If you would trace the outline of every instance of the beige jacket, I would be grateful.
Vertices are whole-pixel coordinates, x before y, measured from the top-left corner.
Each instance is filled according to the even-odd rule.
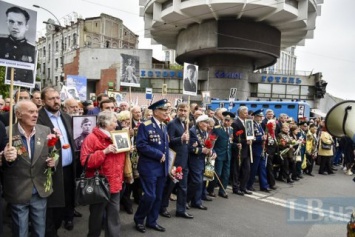
[[[318,151],[318,155],[321,156],[333,156],[333,146],[334,142],[331,135],[327,132],[322,130],[319,143]],[[322,148],[321,144],[322,142],[326,144],[330,144],[332,145],[330,150],[326,150],[322,149]]]

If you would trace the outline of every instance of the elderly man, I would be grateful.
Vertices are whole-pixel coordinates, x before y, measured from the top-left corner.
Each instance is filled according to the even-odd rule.
[[[2,111],[5,105],[5,100],[1,98],[0,99],[0,111]]]
[[[189,206],[203,210],[207,210],[207,207],[202,204],[203,186],[203,174],[205,166],[205,159],[207,155],[211,156],[215,158],[216,156],[212,149],[205,147],[205,141],[209,135],[207,133],[209,117],[206,115],[202,115],[197,118],[196,122],[196,126],[194,126],[190,129],[189,134],[190,139],[189,142],[189,157],[188,161],[189,173],[189,180],[187,198],[187,203]]]
[[[31,96],[31,99],[34,104],[36,104],[36,105],[39,111],[40,108],[41,109],[42,106],[41,93],[40,91],[34,91]]]
[[[186,212],[187,187],[188,171],[188,157],[189,153],[188,149],[189,135],[187,124],[187,120],[189,115],[189,107],[186,103],[182,103],[178,105],[176,118],[170,122],[167,126],[170,142],[169,144],[171,149],[176,152],[176,157],[174,163],[175,167],[181,166],[183,174],[182,180],[180,180],[176,184],[172,178],[168,179],[165,187],[165,191],[163,197],[162,205],[159,213],[163,216],[170,218],[171,214],[168,212],[167,208],[169,204],[169,199],[170,195],[175,187],[177,187],[176,216],[191,219],[194,217],[192,215]]]
[[[125,101],[121,101],[119,105],[119,110],[120,112],[123,111],[129,110],[129,104]]]
[[[26,90],[19,90],[21,91],[16,91],[14,95],[14,100],[15,104],[22,100],[29,100],[30,98],[30,93]],[[9,126],[9,112],[5,112],[5,113],[0,114],[0,121],[2,121],[3,122],[5,126]],[[13,119],[13,123],[15,123],[15,118],[16,120],[15,114],[14,114]],[[14,111],[12,112],[14,113]]]
[[[79,114],[79,105],[77,100],[73,98],[69,98],[64,101],[64,106],[65,112],[71,116],[78,116]]]
[[[50,87],[42,89],[41,96],[43,107],[39,112],[38,123],[50,127],[51,131],[55,128],[59,129],[62,135],[60,140],[55,147],[60,150],[57,169],[53,176],[53,183],[54,191],[48,200],[46,231],[47,236],[57,236],[57,231],[61,226],[64,219],[64,227],[69,230],[72,230],[74,226],[73,222],[74,212],[75,171],[76,169],[75,165],[74,146],[71,121],[71,117],[60,110],[60,96],[58,91]],[[70,144],[70,149],[60,149],[64,144]]]
[[[238,117],[232,124],[234,132],[233,137],[233,143],[236,143],[237,145],[232,147],[232,183],[233,193],[243,196],[245,194],[253,194],[245,188],[249,179],[250,169],[250,157],[249,146],[251,141],[246,139],[245,119],[249,118],[248,117],[248,108],[245,106],[240,106],[238,110]]]
[[[218,195],[224,198],[228,198],[228,194],[225,192],[227,188],[228,183],[230,174],[230,167],[232,152],[232,145],[233,129],[231,125],[235,116],[233,113],[226,111],[222,113],[223,117],[224,117],[223,122],[223,126],[219,125],[215,126],[212,132],[218,136],[214,147],[217,157],[215,164],[215,170],[223,186],[220,186],[219,190]],[[214,189],[219,179],[215,178],[209,185],[207,190],[210,196],[215,197]]]
[[[224,120],[223,112],[225,112],[228,110],[225,108],[217,108],[215,111],[214,117],[213,118],[215,122],[215,125],[219,125],[222,126],[223,124],[223,118]]]
[[[38,116],[38,111],[37,106],[32,102],[27,100],[16,103],[15,112],[19,123],[13,124],[13,143],[11,147],[8,143],[4,151],[5,163],[3,164],[4,178],[4,196],[6,201],[10,204],[13,228],[13,236],[28,236],[28,231],[29,219],[31,222],[33,236],[45,236],[47,199],[53,192],[52,186],[47,192],[45,189],[45,185],[47,178],[45,171],[48,167],[55,167],[55,159],[48,157],[48,148],[46,140],[51,131],[48,127],[36,124]]]
[[[168,102],[166,99],[162,99],[149,106],[148,108],[153,110],[153,117],[140,125],[138,131],[136,142],[137,150],[139,154],[138,167],[142,188],[144,193],[142,197],[137,210],[134,216],[134,221],[136,225],[136,229],[142,233],[146,232],[144,222],[146,219],[146,226],[161,232],[165,231],[165,228],[159,225],[157,221],[161,204],[164,186],[168,174],[169,160],[169,142],[166,127],[163,122],[168,118]]]
[[[265,117],[262,121],[261,125],[265,132],[267,122],[272,119],[274,118],[274,114],[273,110],[269,109],[268,108],[265,112]]]

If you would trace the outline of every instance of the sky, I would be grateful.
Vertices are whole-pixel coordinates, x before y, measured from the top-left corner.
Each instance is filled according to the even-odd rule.
[[[313,39],[307,39],[304,46],[299,46],[296,48],[297,64],[296,71],[317,72],[322,72],[323,80],[328,81],[327,92],[334,96],[344,99],[355,100],[355,81],[353,81],[355,65],[355,28],[354,24],[355,20],[355,13],[354,15],[355,4],[354,0],[325,0],[322,5],[321,16],[317,17],[315,30]],[[102,13],[104,13],[120,18],[127,27],[140,36],[139,39],[139,48],[145,49],[149,48],[153,48],[153,56],[159,60],[163,60],[162,46],[158,45],[152,46],[149,38],[144,38],[144,23],[143,18],[139,16],[139,0],[6,0],[8,2],[37,11],[37,29],[44,29],[45,25],[41,22],[53,17],[46,11],[32,7],[33,4],[46,8],[60,19],[73,12],[76,12],[84,18],[98,16]]]

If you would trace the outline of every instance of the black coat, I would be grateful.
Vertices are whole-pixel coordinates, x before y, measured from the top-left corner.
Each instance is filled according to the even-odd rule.
[[[185,131],[185,130],[179,118],[174,118],[169,124],[168,122],[167,128],[170,141],[169,145],[171,149],[175,151],[176,153],[176,158],[174,163],[175,167],[180,166],[185,169],[186,167],[187,169],[188,161],[188,143],[184,142],[182,142],[181,137]]]
[[[64,181],[63,177],[62,158],[60,154],[57,167],[55,172],[53,176],[53,187],[54,191],[52,195],[49,197],[47,205],[49,207],[64,207],[65,205]],[[70,146],[70,149],[72,149],[73,158],[73,162],[72,162],[74,177],[76,177],[75,174],[75,159],[76,159],[74,150],[75,144],[73,138],[72,121],[71,117],[67,114],[61,111],[61,118],[66,129]],[[38,123],[49,127],[52,133],[54,127],[44,108],[39,110]],[[61,149],[62,145],[60,141],[56,143],[56,149]],[[75,180],[73,178],[73,184],[75,184]],[[72,186],[75,187],[75,185]]]

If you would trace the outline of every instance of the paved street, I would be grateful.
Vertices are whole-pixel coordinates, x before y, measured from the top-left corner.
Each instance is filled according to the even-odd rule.
[[[194,209],[188,211],[196,217],[192,220],[173,217],[169,219],[159,216],[159,223],[166,228],[168,232],[162,233],[148,229],[144,235],[134,229],[133,216],[121,211],[122,231],[122,236],[212,236],[235,236],[258,237],[262,236],[317,237],[323,237],[346,236],[346,223],[349,219],[349,214],[355,204],[355,197],[354,192],[355,184],[352,180],[353,176],[346,176],[340,170],[334,175],[324,176],[318,175],[311,177],[307,176],[293,185],[278,182],[278,189],[270,194],[256,191],[253,195],[241,197],[233,194],[229,190],[229,199],[216,198],[211,202],[204,202],[209,209],[205,211]],[[75,218],[75,227],[73,231],[60,230],[59,235],[63,237],[76,237],[87,236],[87,225],[88,207],[80,207],[79,209],[85,216],[81,218]],[[170,210],[173,215],[175,211],[175,202],[171,202]],[[312,203],[314,208],[310,207],[308,203]],[[347,212],[343,217],[341,212]],[[6,236],[10,236],[8,230]]]

